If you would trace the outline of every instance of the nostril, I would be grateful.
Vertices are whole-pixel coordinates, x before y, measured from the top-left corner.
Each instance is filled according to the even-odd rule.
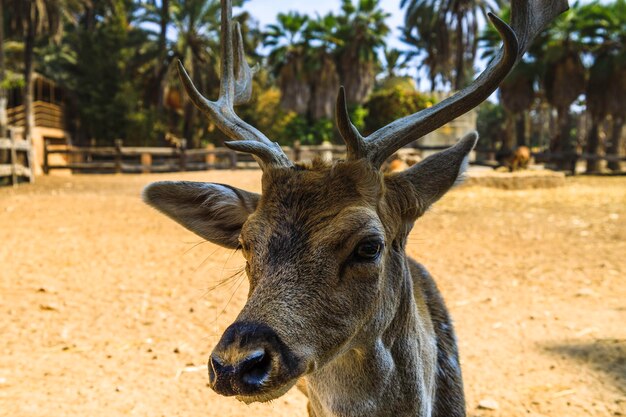
[[[221,371],[222,372],[224,367],[223,365],[215,356],[211,355],[209,361],[208,365],[209,379],[210,384],[215,385],[217,379],[217,375],[219,375]]]
[[[264,383],[270,373],[271,367],[271,356],[264,351],[256,351],[245,359],[240,366],[240,373],[242,382],[251,386],[257,387]]]

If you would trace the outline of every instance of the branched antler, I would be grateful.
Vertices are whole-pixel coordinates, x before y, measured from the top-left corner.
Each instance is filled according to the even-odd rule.
[[[198,91],[180,61],[178,63],[179,74],[183,84],[192,102],[215,122],[219,129],[232,139],[241,142],[225,142],[226,146],[234,150],[251,153],[256,157],[262,167],[268,166],[289,167],[293,165],[277,143],[272,142],[261,132],[238,117],[234,110],[234,106],[248,102],[251,96],[252,88],[252,72],[245,58],[242,36],[239,24],[232,22],[232,0],[221,0],[221,37],[220,42],[221,64],[221,76],[219,97],[217,101],[211,101],[202,96]],[[238,71],[235,74],[235,64]]]
[[[512,22],[510,26],[489,12],[489,18],[503,39],[504,45],[494,59],[472,84],[450,97],[431,107],[397,120],[364,138],[359,133],[350,121],[345,102],[345,92],[340,89],[337,101],[336,115],[338,128],[347,145],[349,159],[368,159],[374,166],[379,167],[399,148],[431,132],[475,107],[489,97],[526,51],[532,41],[550,21],[568,8],[567,0],[512,0]]]
[[[337,99],[336,116],[338,128],[347,145],[348,160],[367,159],[376,167],[380,167],[396,150],[438,128],[475,107],[490,96],[526,51],[532,41],[550,21],[568,8],[567,0],[512,0],[511,27],[490,12],[489,18],[502,37],[504,45],[494,59],[472,84],[436,105],[395,121],[364,138],[350,121],[346,104],[345,91],[341,87]],[[289,167],[293,166],[278,144],[271,141],[257,129],[243,121],[235,114],[234,106],[247,102],[251,98],[252,84],[252,72],[245,59],[240,25],[232,22],[232,0],[221,0],[221,77],[219,97],[217,101],[209,101],[198,92],[180,61],[178,65],[180,77],[193,103],[216,122],[219,129],[236,142],[226,142],[225,145],[232,149],[253,154],[262,166]]]

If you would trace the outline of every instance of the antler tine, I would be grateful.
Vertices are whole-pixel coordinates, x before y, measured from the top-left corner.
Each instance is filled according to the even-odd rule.
[[[237,53],[235,56],[235,63],[237,68],[237,72],[235,76],[235,89],[234,104],[235,106],[246,103],[251,99],[252,93],[252,71],[245,58],[244,45],[239,22],[235,22],[234,25],[235,36],[234,40]]]
[[[228,107],[232,107],[234,104],[235,86],[234,77],[234,58],[233,47],[234,43],[233,39],[232,16],[232,0],[221,0],[221,25],[220,48],[221,65],[220,66],[220,90],[218,102]]]
[[[192,102],[213,120],[219,129],[231,139],[246,142],[254,142],[255,146],[229,146],[233,149],[240,150],[253,154],[263,169],[269,165],[280,167],[289,167],[294,166],[277,143],[271,141],[261,132],[238,117],[234,110],[234,106],[245,103],[250,100],[252,89],[252,72],[246,61],[243,49],[243,41],[238,23],[232,24],[232,0],[221,0],[221,38],[220,42],[221,60],[221,69],[220,92],[218,101],[211,101],[206,98],[197,90],[182,63],[178,61],[179,76]],[[237,74],[234,70],[235,58],[237,58]],[[235,57],[234,47],[237,51]]]
[[[429,133],[470,110],[488,98],[510,71],[529,46],[532,40],[549,22],[568,8],[567,0],[512,0],[512,28],[492,13],[487,14],[503,40],[504,45],[495,58],[473,83],[452,96],[429,108],[397,120],[369,135],[365,140],[365,152],[358,155],[369,159],[375,167],[379,167],[399,148]]]
[[[353,160],[360,159],[366,157],[366,145],[364,139],[350,120],[346,101],[345,88],[341,85],[340,87],[337,98],[335,111],[337,127],[342,137],[346,143],[347,149],[347,160]]]

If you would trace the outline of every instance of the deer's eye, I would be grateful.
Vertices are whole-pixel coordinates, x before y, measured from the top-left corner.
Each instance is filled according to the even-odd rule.
[[[242,240],[241,237],[238,240],[238,249],[242,250],[244,252],[248,252],[249,250],[249,245]]]
[[[354,256],[355,260],[363,262],[373,261],[377,259],[380,255],[382,251],[383,245],[382,241],[375,239],[362,241],[356,248],[354,252]]]

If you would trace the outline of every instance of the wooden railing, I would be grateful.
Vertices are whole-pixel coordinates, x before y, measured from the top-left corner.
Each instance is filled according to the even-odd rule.
[[[33,104],[33,110],[35,127],[43,127],[64,130],[63,110],[61,106],[54,104],[41,101],[35,101]],[[24,105],[13,107],[7,109],[8,125],[19,127],[24,127],[25,123]]]
[[[536,162],[555,164],[562,167],[563,170],[568,171],[574,176],[576,173],[576,167],[579,161],[602,161],[622,163],[626,161],[626,156],[612,155],[602,155],[585,153],[569,152],[537,152],[532,154]]]
[[[257,164],[250,154],[236,152],[224,147],[197,149],[187,149],[183,140],[182,146],[174,147],[125,147],[122,140],[115,140],[115,146],[107,147],[79,147],[63,145],[53,145],[47,140],[44,145],[44,172],[48,174],[51,170],[68,169],[78,172],[125,173],[138,173],[184,171],[192,171],[212,169],[235,169],[258,168]],[[299,161],[319,156],[328,159],[337,159],[344,156],[346,151],[345,146],[331,145],[309,146],[283,147],[287,155],[294,161]],[[52,164],[49,157],[54,154],[65,154],[66,164]]]
[[[114,147],[78,147],[63,145],[51,145],[47,140],[44,146],[44,173],[58,169],[68,169],[78,172],[127,173],[189,171],[216,169],[241,169],[258,167],[251,155],[236,152],[224,147],[200,149],[187,149],[184,145],[176,147],[125,147],[122,140],[117,140]],[[295,162],[321,157],[325,159],[340,159],[345,157],[346,150],[345,146],[337,145],[302,146],[297,143],[292,147],[282,147],[288,157]],[[626,161],[626,156],[603,156],[590,154],[533,152],[536,162],[556,163],[573,172],[576,164],[579,160],[589,160]],[[500,166],[494,158],[496,149],[475,149],[479,157],[470,164],[494,167]],[[448,148],[448,146],[418,146],[414,148],[405,148],[399,152],[432,151],[440,151]],[[51,164],[49,156],[53,154],[65,155],[65,164]]]
[[[12,130],[9,130],[9,138],[0,138],[0,179],[10,177],[10,183],[14,185],[18,184],[20,178],[26,178],[31,184],[34,180],[32,166],[32,147],[29,141],[23,140],[16,140]]]

